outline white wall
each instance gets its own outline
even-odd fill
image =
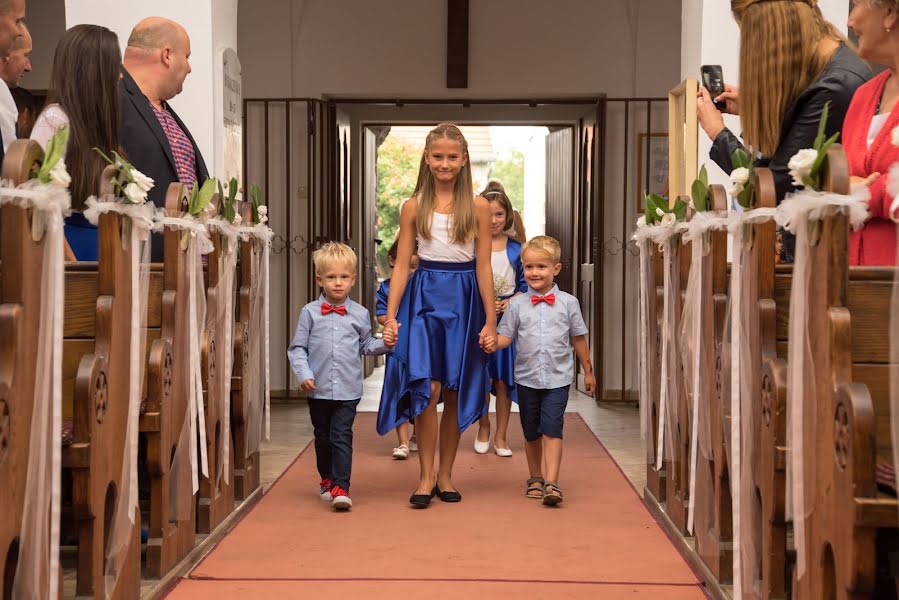
[[[246,97],[396,96],[427,97],[570,96],[605,92],[611,95],[658,94],[672,86],[679,74],[680,4],[675,0],[555,0],[551,4],[541,0],[494,0],[470,3],[469,89],[449,90],[445,87],[446,3],[433,1],[401,0],[374,3],[369,0],[269,0],[262,12],[256,3],[242,2],[239,11],[239,33]]]
[[[110,28],[118,34],[123,50],[133,26],[146,16],[163,16],[179,22],[189,33],[191,40],[191,59],[192,73],[188,76],[182,93],[171,102],[194,136],[212,174],[216,173],[215,133],[216,129],[214,106],[221,105],[221,90],[214,87],[216,63],[219,48],[227,44],[237,49],[237,0],[157,0],[152,3],[116,0],[65,0],[67,27],[81,23],[96,23]]]
[[[31,55],[33,70],[23,77],[21,85],[25,88],[31,90],[46,90],[49,84],[52,60],[58,40],[66,29],[65,18],[65,5],[59,0],[27,0],[26,11],[26,19],[33,38],[33,50]]]

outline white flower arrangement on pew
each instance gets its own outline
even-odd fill
[[[812,148],[799,150],[788,162],[789,173],[793,179],[794,185],[799,188],[804,188],[815,191],[821,191],[821,168],[824,163],[829,148],[838,140],[840,133],[836,132],[829,138],[825,138],[825,128],[829,114],[830,100],[824,106],[816,137]]]
[[[236,197],[239,190],[239,183],[237,179],[232,177],[228,185],[228,193],[225,195],[221,181],[216,180],[218,192],[221,204],[221,216],[229,223],[239,227],[242,223],[242,218],[235,208]]]
[[[205,181],[201,186],[197,184],[193,186],[189,197],[187,210],[184,217],[199,222],[201,216],[209,212],[211,201],[215,193],[217,180],[210,178]],[[197,233],[194,229],[186,229],[182,231],[181,244],[182,250],[186,250],[191,237],[196,237]]]
[[[112,183],[115,190],[117,200],[132,204],[142,204],[146,202],[148,193],[154,186],[155,181],[138,170],[115,151],[111,152],[113,159],[95,146],[94,150],[109,164],[116,167],[116,174],[112,179]]]
[[[67,191],[71,178],[67,170],[63,158],[69,135],[69,127],[60,127],[48,141],[43,161],[40,166],[30,173],[31,179],[20,187],[29,189],[35,186],[47,186],[47,196],[49,200],[44,203],[36,203],[31,207],[35,209],[31,221],[31,234],[34,241],[42,240],[46,226],[47,214],[59,209],[64,217],[69,213],[70,201]]]
[[[43,163],[35,175],[39,183],[53,185],[58,187],[67,188],[71,181],[71,177],[67,171],[65,163],[62,157],[65,151],[69,135],[69,128],[65,126],[57,130],[48,142]]]
[[[638,220],[638,227],[643,226],[650,226],[658,224],[668,227],[673,227],[678,221],[684,221],[687,215],[688,203],[679,198],[675,200],[674,205],[669,207],[668,199],[656,194],[645,194],[645,203],[646,209],[643,217]]]
[[[251,184],[250,193],[254,223],[265,224],[268,222],[268,207],[263,202],[261,191],[257,184]]]
[[[735,198],[740,206],[745,210],[751,209],[754,204],[753,165],[748,155],[741,147],[733,152],[731,159],[734,168],[730,175],[731,180],[734,185],[730,192],[731,196]]]

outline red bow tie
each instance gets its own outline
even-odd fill
[[[344,316],[346,313],[346,309],[345,305],[333,306],[325,302],[323,302],[321,306],[321,314],[326,315],[332,312],[336,313],[339,315]]]
[[[541,302],[544,302],[552,306],[555,302],[555,296],[552,292],[543,296],[532,295],[531,298],[532,305],[535,305]]]

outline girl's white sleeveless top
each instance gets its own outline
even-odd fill
[[[512,295],[516,289],[516,273],[514,268],[508,258],[507,250],[492,251],[491,262],[494,280],[494,293],[499,296],[503,297]]]
[[[469,262],[475,258],[475,240],[462,244],[458,244],[450,241],[451,237],[452,216],[434,212],[431,223],[431,239],[427,240],[418,235],[418,254],[420,259],[439,262]]]

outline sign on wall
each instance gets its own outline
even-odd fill
[[[243,116],[241,66],[237,53],[232,48],[226,48],[222,54],[223,68],[223,134],[224,180],[228,181],[231,177],[235,177],[242,183],[242,133]]]

